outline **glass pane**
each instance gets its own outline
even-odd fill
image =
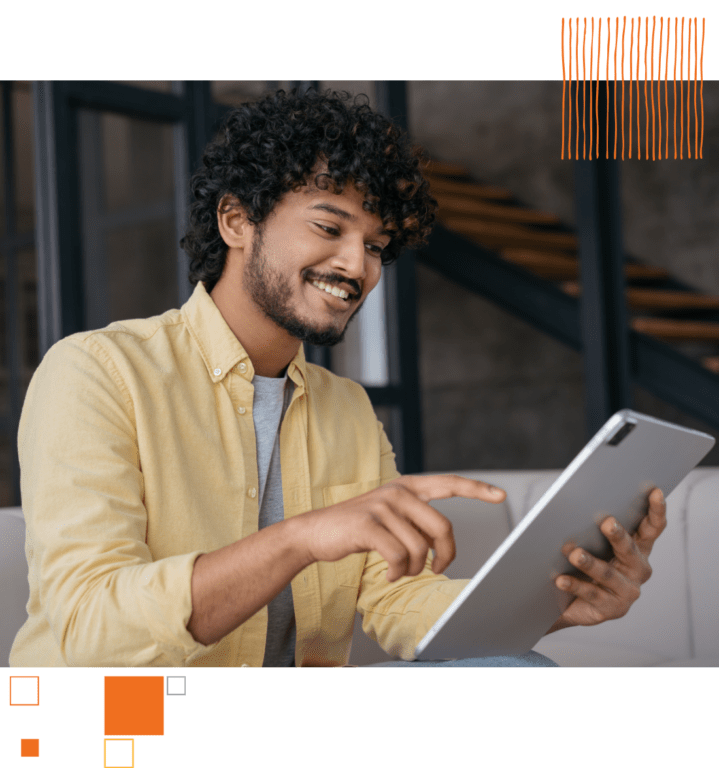
[[[34,231],[34,197],[33,134],[33,114],[32,93],[30,83],[13,83],[12,102],[12,111],[15,189],[16,220],[15,225],[18,233],[29,233]]]
[[[5,154],[4,149],[5,136],[3,102],[2,98],[0,98],[0,239],[6,234],[5,209],[5,187],[7,182],[5,172],[4,158]],[[5,83],[0,83],[0,96],[2,95],[3,89],[8,85]],[[3,255],[0,251],[0,257]]]
[[[0,416],[4,418],[19,417],[32,376],[40,362],[40,348],[38,336],[37,307],[37,266],[35,249],[31,247],[16,251],[14,255],[17,280],[11,285],[7,285],[9,253],[0,253]],[[14,426],[11,433],[5,430],[0,431],[0,507],[20,505],[20,499],[13,499],[12,468],[17,461],[17,433]],[[12,377],[15,373],[12,369],[12,341],[18,345],[17,356],[19,371],[17,413],[12,414],[10,401]],[[8,296],[13,300],[15,311],[13,337],[9,336],[8,317],[9,308],[5,301]]]
[[[172,81],[118,81],[124,84],[149,90],[167,93],[172,92]]]
[[[85,273],[86,324],[88,328],[102,327],[113,321],[159,314],[177,305],[177,268],[178,238],[175,220],[173,150],[174,132],[172,126],[93,111],[82,111],[79,116],[84,269]]]
[[[352,379],[366,386],[384,387],[390,384],[387,338],[387,320],[385,308],[385,280],[383,276],[377,285],[367,297],[359,313],[350,320],[343,342],[332,349],[332,370],[339,375]]]
[[[14,291],[17,315],[15,319],[20,369],[19,375],[20,403],[24,402],[24,397],[31,378],[39,363],[39,351],[36,264],[36,254],[34,248],[28,248],[15,253],[17,276],[17,283],[10,289]],[[7,334],[7,323],[5,297],[7,264],[7,254],[3,254],[4,258],[0,262],[0,414],[9,415],[9,382],[11,359],[10,339]]]
[[[275,90],[280,87],[287,89],[288,83],[261,81],[212,81],[211,86],[212,101],[231,106],[237,106],[245,102],[258,100],[267,91]]]
[[[23,392],[23,396],[31,378],[40,361],[39,350],[38,312],[37,301],[37,263],[36,252],[34,248],[29,248],[18,252],[18,329],[20,336],[21,385]]]
[[[9,388],[10,380],[8,364],[8,351],[4,296],[6,286],[4,274],[0,280],[0,413],[0,417],[6,419],[10,418],[10,403]],[[12,483],[11,470],[12,469],[10,447],[14,442],[4,428],[0,433],[0,506],[11,506],[11,487]],[[3,258],[2,262],[3,274],[5,266]]]
[[[9,95],[9,114],[0,112],[0,159],[0,271],[0,414],[6,421],[0,440],[0,507],[20,503],[14,496],[12,477],[17,460],[15,425],[32,375],[39,362],[35,272],[35,253],[32,245],[34,225],[33,126],[32,92],[30,84],[25,82],[3,83],[5,97]],[[15,210],[12,222],[7,220],[5,208],[8,191],[13,194]],[[5,161],[5,141],[10,138],[10,166]],[[2,239],[15,232],[20,234],[20,238]],[[4,133],[6,120],[9,124],[10,137]],[[8,275],[14,275],[13,284],[8,284]],[[8,295],[14,304],[14,309],[8,306]],[[17,250],[22,241],[25,245],[24,250]],[[16,317],[7,317],[12,309]]]

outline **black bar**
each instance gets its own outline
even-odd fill
[[[416,254],[412,251],[405,251],[391,268],[385,268],[385,276],[387,280],[386,301],[390,379],[400,390],[401,398],[394,422],[395,431],[401,435],[401,444],[395,445],[398,469],[403,473],[419,473],[424,469],[421,390],[419,371],[419,346],[417,322],[416,289]],[[375,100],[378,111],[390,119],[404,131],[409,132],[406,81],[376,81],[375,86]]]
[[[85,326],[83,291],[83,267],[81,255],[77,123],[75,109],[71,107],[62,83],[47,81],[34,83],[35,135],[35,191],[37,218],[38,300],[40,347],[40,357],[56,342],[69,334],[83,330]]]
[[[70,81],[63,83],[64,94],[72,106],[111,112],[139,119],[149,119],[162,122],[177,122],[185,116],[187,108],[185,100],[179,95],[161,92],[109,81]]]
[[[631,406],[631,394],[627,316],[621,226],[621,208],[618,161],[613,159],[615,124],[600,119],[599,144],[599,158],[575,160],[575,197],[581,280],[581,299],[580,303],[584,356],[586,418],[588,434],[593,435],[610,416],[619,409]],[[606,83],[599,86],[599,115],[605,115],[607,107]],[[609,83],[610,104],[614,93],[613,83]],[[607,127],[609,134],[609,159],[607,159]]]

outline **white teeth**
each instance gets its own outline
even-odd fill
[[[312,284],[319,289],[338,297],[345,299],[349,298],[349,293],[335,286],[335,287],[330,286],[321,281],[312,281]]]

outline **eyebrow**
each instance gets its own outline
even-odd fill
[[[356,221],[356,216],[343,209],[329,203],[320,202],[309,207],[309,210],[322,210],[337,216],[342,220],[354,222]],[[375,232],[379,235],[386,235],[391,237],[391,233],[380,226]]]

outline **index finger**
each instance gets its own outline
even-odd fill
[[[456,497],[473,498],[492,503],[500,503],[507,497],[504,490],[482,481],[474,480],[453,474],[421,476],[417,475],[400,477],[395,482],[399,482],[414,493],[417,497],[426,502],[433,500]]]

